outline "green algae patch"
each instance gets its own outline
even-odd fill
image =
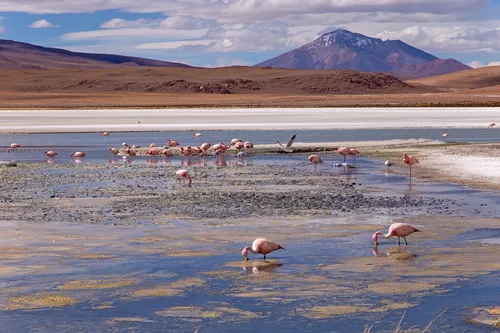
[[[52,308],[56,308],[75,305],[78,301],[74,298],[70,297],[56,294],[44,293],[39,293],[33,295],[27,296],[23,296],[17,297],[10,299],[7,309],[10,310],[24,310],[29,309]]]
[[[222,316],[224,312],[218,311],[203,311],[201,308],[193,306],[180,306],[178,307],[174,307],[164,310],[155,312],[158,315],[164,317],[172,317],[179,318],[192,321],[200,321],[203,319],[214,318],[218,318]]]
[[[373,283],[368,285],[368,290],[376,293],[383,294],[405,294],[411,292],[421,291],[425,291],[432,290],[440,285],[423,282],[400,282],[392,281],[390,282],[385,282]]]
[[[86,259],[97,260],[102,259],[106,259],[113,258],[114,256],[106,254],[86,254],[88,255],[82,255],[77,257],[79,258]]]
[[[182,294],[182,290],[178,289],[174,289],[170,287],[167,285],[162,285],[146,289],[142,289],[135,291],[132,295],[135,297],[161,297],[176,296]]]
[[[68,282],[59,288],[62,290],[84,290],[105,289],[111,289],[115,288],[126,287],[131,285],[136,281],[133,279],[119,279],[117,280],[79,280]]]

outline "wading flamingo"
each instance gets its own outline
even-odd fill
[[[492,128],[497,125],[495,123],[491,123],[488,127],[488,128]]]
[[[160,152],[160,155],[168,157],[171,156],[173,156],[173,154],[170,150],[166,149],[162,149]]]
[[[175,147],[179,145],[180,144],[176,141],[171,140],[167,140],[167,145],[170,147]]]
[[[263,238],[258,238],[253,241],[251,248],[250,246],[243,248],[242,253],[243,258],[244,256],[244,260],[249,260],[248,257],[248,251],[252,252],[254,254],[263,254],[263,259],[265,260],[266,259],[266,255],[276,250],[281,249],[286,250],[279,244]]]
[[[393,165],[393,163],[388,160],[387,159],[384,163],[386,167],[389,167]]]
[[[355,165],[355,160],[356,156],[360,154],[360,152],[356,149],[349,149],[349,155],[351,155],[353,159],[353,165]]]
[[[229,147],[235,145],[240,142],[242,142],[242,140],[241,139],[233,138],[228,145]]]
[[[337,149],[339,150],[337,150],[339,154],[343,156],[344,160],[343,159],[344,164],[346,160],[346,156],[350,154],[350,149],[347,147],[343,146],[339,148]]]
[[[287,153],[291,153],[294,151],[291,148],[291,147],[293,143],[296,138],[296,134],[294,134],[288,142],[286,146],[284,146],[278,141],[276,141],[276,143],[281,149],[282,150]]]
[[[403,162],[408,165],[409,165],[410,173],[410,181],[412,177],[412,165],[418,164],[419,162],[416,158],[410,155],[407,155],[405,152],[403,155]]]
[[[13,143],[9,146],[11,147],[6,151],[9,153],[14,150],[17,151],[17,149],[21,147],[21,145],[17,143]]]
[[[188,181],[188,185],[190,188],[192,181],[192,180],[187,169],[181,169],[175,172],[180,182],[181,187],[183,182],[184,184],[187,179]]]
[[[109,152],[115,155],[117,155],[120,151],[119,149],[115,148],[113,148],[109,147],[108,150]]]
[[[127,147],[126,154],[128,156],[136,156],[136,154],[135,150],[131,149],[129,148],[131,147]]]
[[[153,142],[153,143],[150,144],[149,147],[158,147],[158,145],[157,144]]]
[[[54,157],[58,155],[55,151],[44,151],[44,154],[49,157]]]
[[[372,239],[374,241],[374,245],[377,246],[378,244],[378,237],[380,236],[385,239],[392,237],[398,237],[398,243],[400,246],[400,240],[401,236],[405,241],[405,244],[408,245],[406,238],[409,235],[415,232],[421,232],[419,230],[409,224],[403,223],[395,223],[390,226],[387,234],[385,236],[380,230],[373,234]]]
[[[254,146],[252,142],[248,141],[247,140],[244,144],[244,148],[247,150],[249,150],[253,148],[254,148]]]
[[[100,133],[100,136],[109,136],[110,134],[110,132],[109,131],[105,131],[105,132]]]
[[[81,158],[86,156],[86,154],[82,152],[74,152],[76,153],[71,153],[70,156],[71,157]]]
[[[160,154],[160,150],[152,148],[150,150],[145,153],[145,155],[147,155],[156,156]]]
[[[129,147],[129,144],[125,142],[123,142],[122,145],[124,147]]]
[[[323,162],[320,157],[321,156],[315,155],[310,155],[308,158],[309,161],[314,164],[323,163]]]
[[[235,143],[234,147],[235,145],[235,147],[238,151],[244,148],[244,144],[241,142],[236,142],[238,143]]]
[[[200,133],[195,133],[193,136],[193,137],[198,138],[202,136],[202,134]]]
[[[447,137],[450,135],[447,133],[443,133],[443,131],[440,135],[442,136],[440,137]]]

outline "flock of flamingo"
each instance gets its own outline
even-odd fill
[[[181,146],[179,149],[180,154],[184,156],[191,156],[195,155],[204,156],[212,147],[212,156],[217,157],[222,155],[233,146],[238,152],[236,157],[242,157],[247,156],[247,152],[254,148],[253,143],[249,141],[243,142],[243,140],[234,138],[226,145],[221,142],[212,146],[210,142],[205,142],[199,146],[195,147],[187,146]],[[248,253],[258,254],[262,254],[264,261],[269,253],[281,249],[286,250],[280,244],[264,238],[256,238],[251,246],[243,247],[242,254],[244,260],[249,260]],[[387,238],[398,237],[398,245],[402,237],[407,244],[406,237],[415,232],[420,232],[417,228],[405,223],[395,223],[390,226],[388,233],[384,235],[382,232],[378,231],[372,235],[372,239],[375,246],[378,246],[378,237]],[[159,147],[156,143],[151,143],[145,155],[169,157],[173,155],[169,148],[180,146],[178,142],[173,140],[168,140],[166,146]],[[359,150],[343,146],[336,150],[343,158],[343,163],[333,165],[336,166],[353,167],[346,163],[346,157],[351,155],[354,166],[356,156],[360,154]],[[174,172],[181,185],[191,186],[192,179],[187,169],[181,169]],[[410,179],[412,166],[420,162],[414,157],[405,153],[403,155],[403,162],[409,166],[410,170]],[[276,143],[283,151],[288,153],[293,152],[291,147],[296,137],[294,134],[285,147],[278,140]],[[136,156],[136,152],[133,148],[142,148],[139,146],[131,146],[125,142],[121,145],[125,148],[125,156]],[[320,156],[313,154],[308,157],[309,162],[315,164],[324,163]],[[87,155],[83,152],[78,151],[70,154],[71,157],[78,158],[82,158]],[[13,142],[8,150],[9,153],[18,149],[21,145]],[[58,155],[54,150],[44,151],[45,156],[54,157]],[[120,153],[120,149],[110,147],[108,150],[111,154],[117,155]],[[102,136],[109,136],[111,133],[106,131],[98,134]],[[192,136],[197,138],[201,137],[201,133],[197,133]],[[389,161],[385,161],[385,165],[390,166],[393,164]],[[442,136],[448,135],[445,133],[441,133]],[[490,124],[491,127],[496,124]]]

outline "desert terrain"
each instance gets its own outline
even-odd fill
[[[0,108],[65,108],[140,107],[153,108],[178,107],[283,107],[402,106],[500,106],[500,67],[490,67],[405,82],[387,74],[337,70],[330,71],[277,69],[248,67],[207,68],[150,68],[138,67],[89,70],[73,69],[56,70],[4,69],[0,75]]]

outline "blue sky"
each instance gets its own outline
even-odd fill
[[[500,64],[500,0],[292,0],[89,0],[85,2],[70,0],[0,0],[0,38],[26,42],[44,46],[59,47],[76,51],[124,54],[186,63],[198,66],[252,65],[311,41],[326,31],[341,28],[384,39],[399,39],[442,58],[452,57],[476,67]]]

